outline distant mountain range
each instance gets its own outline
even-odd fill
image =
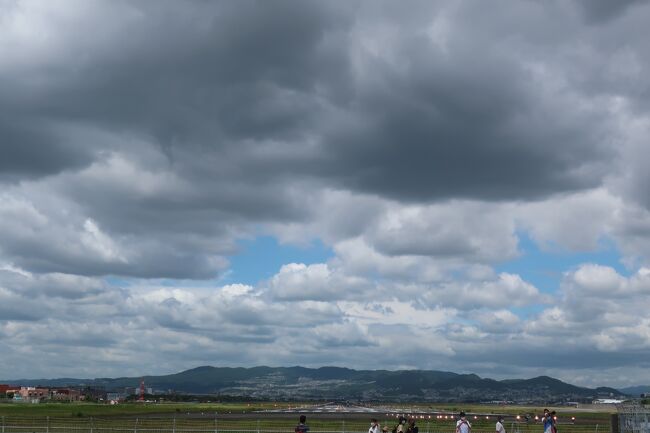
[[[174,374],[144,377],[146,387],[162,393],[205,394],[279,400],[355,400],[472,402],[498,400],[535,403],[544,403],[570,401],[590,401],[594,398],[620,396],[621,392],[615,389],[603,387],[594,389],[575,386],[547,376],[542,376],[529,379],[496,380],[480,377],[474,374],[459,374],[441,371],[405,370],[397,371],[375,370],[357,370],[334,367],[311,368],[297,367],[269,367],[235,368],[203,366]],[[74,386],[88,386],[101,387],[111,391],[122,391],[139,387],[141,377],[123,377],[119,378],[76,379],[70,378],[34,380],[10,380],[4,382],[28,385],[39,385],[49,387]]]
[[[633,396],[638,396],[641,394],[650,394],[650,385],[644,385],[640,386],[635,386],[624,388],[619,389],[622,393]]]

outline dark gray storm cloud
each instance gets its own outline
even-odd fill
[[[76,137],[64,137],[61,145],[49,134],[37,134],[41,127],[55,122],[92,125],[116,133],[127,131],[151,137],[175,161],[174,154],[189,152],[200,158],[203,152],[226,156],[229,148],[246,147],[245,140],[280,140],[303,138],[318,112],[316,89],[327,92],[331,83],[347,81],[338,75],[346,71],[345,41],[335,35],[351,19],[316,4],[247,2],[235,4],[195,2],[189,7],[171,2],[157,3],[117,2],[113,4],[99,4],[85,16],[72,18],[70,28],[58,28],[56,51],[34,62],[24,61],[3,69],[0,110],[14,116],[3,129],[3,169],[29,174],[52,173],[75,164],[84,148],[93,148],[96,143],[86,143],[74,152],[64,152]],[[27,127],[33,137],[20,135]],[[16,46],[15,51],[37,48]]]
[[[458,198],[489,200],[528,200],[600,186],[618,150],[610,146],[608,111],[591,107],[590,95],[564,86],[563,70],[550,60],[547,65],[534,56],[544,54],[547,35],[498,25],[498,17],[482,6],[417,3],[412,11],[398,11],[388,3],[200,2],[183,5],[173,2],[146,3],[122,1],[83,7],[68,16],[48,15],[43,24],[53,36],[46,44],[17,30],[0,73],[0,112],[10,115],[0,122],[1,178],[16,183],[62,174],[48,182],[61,200],[52,199],[47,191],[27,193],[35,212],[47,219],[37,230],[7,230],[0,248],[16,265],[39,272],[76,272],[86,275],[118,274],[142,277],[209,278],[227,267],[227,256],[236,251],[236,238],[250,234],[252,223],[305,223],[314,212],[305,206],[305,198],[322,189],[339,189],[413,203]],[[523,23],[531,20],[537,10],[518,8]],[[66,226],[69,236],[52,235],[57,224]],[[67,247],[81,234],[87,238],[83,246]],[[53,210],[72,208],[74,214],[51,216]],[[491,24],[471,25],[481,15]],[[97,226],[96,233],[87,231],[88,219]],[[412,248],[403,245],[398,250],[406,255]],[[7,16],[17,12],[8,5]]]
[[[255,186],[280,181],[285,176],[315,178],[334,185],[407,200],[432,200],[457,196],[497,199],[523,199],[600,185],[604,171],[601,163],[613,154],[604,144],[601,127],[606,120],[603,112],[575,112],[560,95],[549,94],[520,56],[521,45],[536,48],[537,40],[525,37],[520,46],[511,42],[513,34],[479,26],[460,32],[470,23],[461,18],[451,24],[443,47],[427,36],[427,27],[443,12],[422,2],[422,15],[382,16],[390,5],[362,3],[354,5],[287,2],[193,3],[191,7],[171,2],[159,4],[119,2],[112,6],[104,5],[80,23],[62,31],[63,45],[58,53],[24,72],[19,66],[3,75],[4,112],[20,105],[25,117],[16,119],[39,130],[39,119],[93,125],[106,131],[147,137],[166,153],[174,170],[196,182],[197,188],[211,188],[211,181],[242,179]],[[27,174],[51,173],[83,164],[93,143],[70,147],[75,137],[64,137],[63,144],[24,137],[5,130],[3,140],[6,151],[3,170]],[[363,45],[362,36],[380,42],[392,25],[401,31],[376,53]],[[79,41],[79,32],[92,28],[100,37]],[[126,149],[124,138],[105,150]],[[36,88],[32,77],[48,77]],[[115,21],[103,22],[102,11]],[[30,157],[29,148],[40,151]],[[245,193],[239,200],[245,209]]]
[[[528,201],[602,186],[621,157],[619,124],[613,120],[606,96],[618,91],[633,93],[603,75],[584,81],[584,67],[602,70],[600,59],[630,51],[633,60],[644,48],[638,34],[621,48],[621,35],[610,28],[617,19],[598,25],[585,23],[582,15],[599,7],[580,3],[520,4],[504,16],[483,5],[420,2],[406,11],[385,3],[222,2],[152,3],[121,1],[82,7],[65,15],[33,7],[52,37],[45,42],[20,29],[18,5],[6,5],[7,53],[0,69],[0,127],[2,154],[0,179],[14,184],[49,175],[58,203],[41,187],[32,207],[46,219],[53,209],[72,207],[74,215],[51,217],[40,229],[59,221],[72,233],[83,233],[88,218],[98,227],[93,248],[104,252],[102,261],[88,254],[88,248],[61,248],[61,238],[29,231],[9,231],[0,248],[19,265],[42,272],[73,272],[77,266],[81,273],[204,278],[226,267],[226,257],[236,251],[236,238],[250,234],[251,224],[308,222],[314,213],[304,200],[318,190],[337,189],[410,203],[429,203],[447,199],[514,200]],[[599,41],[611,34],[611,42],[582,49],[571,38]],[[577,65],[568,60],[576,51],[590,54]],[[408,245],[399,247],[400,254],[422,254]],[[114,242],[110,247],[98,241],[104,235]],[[444,245],[426,249],[444,255]],[[645,183],[635,175],[629,185]],[[40,250],[42,238],[53,240]],[[639,187],[627,189],[639,197]]]
[[[98,151],[94,146],[81,143],[76,139],[67,135],[64,129],[51,124],[51,119],[46,118],[17,116],[9,110],[13,107],[3,107],[0,101],[0,152],[2,156],[0,160],[0,181],[15,181],[26,178],[56,174],[64,170],[80,168],[90,163]]]
[[[647,0],[624,0],[615,2],[611,2],[606,0],[583,0],[579,2],[583,10],[587,21],[593,24],[599,24],[611,19],[615,19],[627,12],[632,6],[645,3]]]

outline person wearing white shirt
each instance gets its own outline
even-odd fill
[[[381,433],[380,427],[377,420],[377,419],[372,418],[374,419],[371,419],[371,423],[368,433]]]
[[[457,422],[456,427],[456,433],[470,433],[471,431],[471,425],[466,419],[465,413],[464,412],[460,412],[460,418]]]
[[[496,433],[506,433],[505,426],[504,428],[503,421],[503,417],[501,416],[499,416],[496,425]]]
[[[406,422],[406,418],[400,416],[399,421],[397,428],[397,433],[406,433],[406,429],[404,427]]]

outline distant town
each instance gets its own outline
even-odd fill
[[[86,386],[72,387],[59,387],[55,388],[36,386],[20,386],[4,384],[0,384],[0,401],[8,402],[21,403],[62,402],[77,402],[81,401],[102,402],[109,404],[115,404],[130,400],[136,400],[145,401],[145,395],[150,396],[154,395],[154,390],[150,387],[131,387],[127,387],[121,392],[109,392],[102,388]],[[156,394],[166,394],[173,391],[169,390],[167,391],[157,391]]]
[[[43,401],[81,401],[86,399],[86,395],[81,389],[65,388],[49,388],[26,386],[17,386],[0,384],[0,399],[9,400],[16,402],[20,402],[37,403]]]

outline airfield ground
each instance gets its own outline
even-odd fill
[[[54,404],[0,404],[0,414],[3,433],[17,432],[54,433],[72,432],[79,433],[146,433],[161,432],[180,433],[189,432],[236,433],[269,433],[292,432],[299,414],[306,413],[312,433],[363,433],[367,431],[370,417],[377,418],[381,425],[394,426],[398,414],[415,417],[422,433],[450,433],[455,431],[455,415],[461,410],[465,411],[473,425],[472,433],[493,433],[497,415],[504,415],[508,433],[542,433],[541,425],[533,419],[536,414],[540,414],[543,407],[510,406],[496,405],[430,404],[409,405],[387,404],[363,407],[285,403],[196,404],[188,403],[132,403],[113,405],[82,403]],[[610,433],[611,414],[615,412],[615,408],[608,406],[586,406],[575,408],[559,407],[554,409],[558,414],[558,433]]]

